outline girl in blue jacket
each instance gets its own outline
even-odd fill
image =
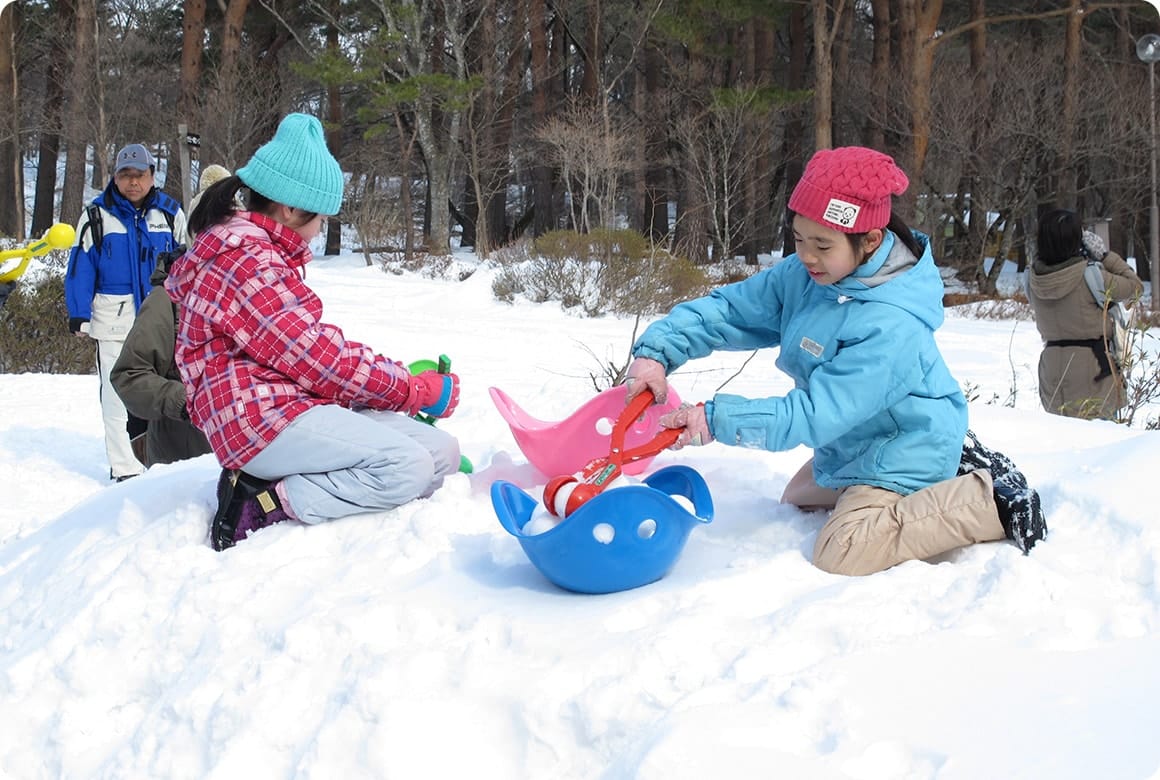
[[[752,399],[720,393],[703,405],[679,409],[661,420],[662,425],[686,428],[673,449],[716,441],[779,452],[805,444],[815,455],[788,483],[781,501],[804,507],[834,509],[815,543],[814,564],[829,572],[854,575],[877,572],[906,560],[925,559],[967,544],[1009,538],[1025,553],[1048,533],[1037,494],[1007,458],[980,445],[967,428],[967,402],[937,348],[933,333],[943,320],[943,285],[927,239],[891,214],[891,196],[905,193],[909,180],[889,156],[867,148],[847,147],[816,152],[788,202],[796,252],[776,266],[696,300],[679,305],[645,331],[632,350],[635,359],[628,372],[628,401],[647,386],[661,402],[667,395],[666,375],[687,361],[720,350],[748,350],[780,346],[776,365],[794,379],[795,388],[782,397]]]

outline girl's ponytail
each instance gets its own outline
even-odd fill
[[[232,175],[214,183],[202,193],[199,201],[189,218],[188,227],[191,235],[195,235],[212,226],[226,221],[237,209],[238,204],[236,198],[238,190],[245,185],[239,176]]]

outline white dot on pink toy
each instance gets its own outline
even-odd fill
[[[595,429],[597,433],[603,436],[610,436],[612,432],[614,425],[613,421],[610,418],[602,417],[595,422]]]

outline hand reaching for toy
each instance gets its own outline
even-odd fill
[[[663,365],[657,361],[649,358],[637,357],[629,367],[625,381],[627,392],[625,398],[626,405],[630,402],[646,388],[651,391],[657,404],[663,404],[667,398],[668,385]]]
[[[678,450],[688,445],[697,446],[711,443],[714,439],[708,425],[704,405],[700,404],[694,405],[682,404],[679,408],[659,418],[659,424],[665,428],[681,428],[685,429],[669,449]]]
[[[441,373],[429,369],[411,378],[411,386],[408,398],[400,410],[413,417],[420,412],[438,418],[445,418],[451,416],[457,406],[459,399],[459,379],[455,373]]]

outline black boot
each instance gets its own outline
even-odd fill
[[[260,479],[242,471],[223,469],[217,486],[218,508],[211,525],[211,544],[215,550],[221,551],[229,548],[252,532],[269,525],[289,519],[275,494],[274,481]]]
[[[992,476],[994,498],[1000,521],[1007,537],[1026,555],[1038,541],[1046,538],[1048,531],[1038,492],[1029,486],[1025,477],[1007,456],[983,446],[972,432],[968,430],[963,447],[958,475],[981,469],[987,470]]]

